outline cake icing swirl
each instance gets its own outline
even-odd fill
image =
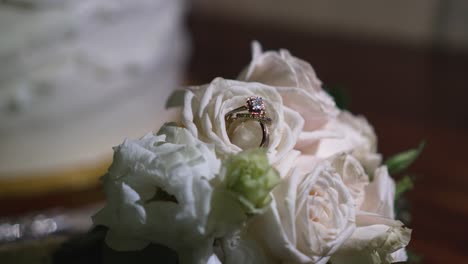
[[[14,172],[21,168],[28,170],[43,166],[48,167],[83,159],[97,154],[104,146],[118,143],[125,135],[134,136],[141,135],[160,124],[153,117],[163,110],[164,101],[175,84],[183,58],[185,41],[182,26],[183,2],[160,0],[107,0],[103,1],[87,0],[5,0],[0,2],[0,60],[6,67],[0,68],[0,145],[5,145],[19,157],[32,160],[28,165],[15,164],[18,159],[0,150],[0,174]],[[81,146],[70,144],[67,135],[77,130],[83,132],[83,136],[72,140],[90,142]],[[52,148],[46,161],[31,152],[47,147]],[[102,127],[95,124],[103,122],[109,131],[108,140],[102,138]],[[61,150],[53,150],[56,144],[62,144]],[[134,127],[130,128],[124,123],[129,120]],[[108,121],[115,118],[121,122]]]

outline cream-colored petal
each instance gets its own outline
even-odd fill
[[[341,154],[337,156],[332,158],[332,163],[334,167],[341,176],[344,183],[348,188],[355,201],[355,206],[358,210],[360,208],[364,200],[365,192],[365,188],[369,183],[369,177],[364,170],[359,161],[352,156],[347,154]]]
[[[393,253],[405,247],[409,242],[411,234],[411,230],[402,226],[396,227],[391,227],[384,225],[370,225],[372,226],[358,227],[351,237],[347,240],[336,254],[331,259],[332,263],[343,264],[364,264],[391,263],[395,261],[392,256]]]
[[[364,211],[374,213],[381,215],[385,217],[393,219],[394,217],[394,207],[395,187],[395,183],[388,173],[386,166],[382,166],[375,171],[373,180],[365,189],[365,198],[360,210]]]

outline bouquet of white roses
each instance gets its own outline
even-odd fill
[[[388,170],[405,168],[417,155],[417,151],[408,152],[394,158],[385,164],[377,150],[377,140],[373,129],[364,118],[339,109],[332,98],[322,89],[322,85],[310,64],[293,56],[287,50],[262,52],[259,43],[253,43],[253,59],[235,81],[217,78],[207,85],[186,88],[183,98],[181,124],[169,123],[163,126],[157,134],[149,134],[138,140],[127,140],[115,148],[114,160],[103,180],[107,201],[106,206],[93,217],[94,223],[108,227],[106,242],[114,250],[141,250],[151,243],[162,245],[176,251],[180,263],[391,263],[407,260],[405,249],[410,240],[411,230],[405,227],[394,215],[395,183]]]

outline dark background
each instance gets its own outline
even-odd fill
[[[297,57],[310,62],[325,85],[331,87],[343,87],[351,98],[349,109],[354,113],[364,115],[375,128],[379,139],[379,151],[388,156],[417,146],[424,139],[427,144],[423,154],[409,170],[417,176],[416,187],[407,196],[411,206],[413,235],[409,248],[423,257],[422,263],[468,263],[468,106],[468,53],[463,49],[448,49],[437,42],[415,45],[368,36],[360,37],[323,31],[318,32],[298,30],[266,23],[256,23],[219,16],[209,16],[191,11],[186,22],[191,37],[192,55],[187,66],[185,78],[189,84],[207,83],[216,77],[235,78],[240,71],[250,60],[250,44],[252,40],[259,40],[265,50],[285,48]],[[90,190],[49,194],[38,197],[16,198],[0,200],[1,216],[19,214],[51,207],[76,207],[104,200],[100,187]]]

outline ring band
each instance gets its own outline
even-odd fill
[[[268,127],[271,123],[272,119],[266,116],[265,105],[262,97],[252,96],[247,99],[246,104],[230,111],[225,115],[225,119],[227,128],[227,131],[229,131],[231,127],[239,122],[243,123],[244,122],[253,120],[259,122],[262,130],[262,140],[259,147],[265,148],[269,146],[269,131]]]

